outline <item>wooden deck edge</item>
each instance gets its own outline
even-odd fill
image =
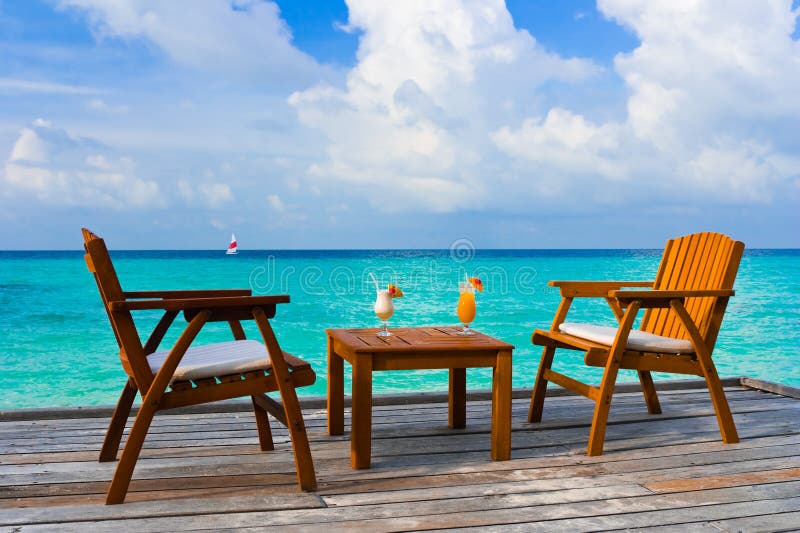
[[[110,418],[115,406],[80,406],[76,407],[36,408],[12,410],[0,410],[0,422],[9,421],[42,420],[66,418]],[[401,405],[427,403],[445,403],[449,400],[447,392],[432,391],[426,392],[376,395],[373,400],[373,405]],[[171,414],[188,414],[249,412],[253,409],[250,400],[229,400],[208,404],[174,409],[163,412]],[[791,387],[745,377],[730,377],[721,379],[723,387],[744,386],[794,397],[800,399],[800,391]],[[705,389],[705,380],[697,379],[689,380],[664,380],[655,382],[657,391]],[[325,409],[328,403],[324,396],[299,397],[302,409]],[[467,400],[491,400],[491,390],[484,389],[467,392]],[[616,392],[627,393],[641,391],[640,384],[637,382],[617,384]],[[515,388],[512,392],[513,399],[530,398],[531,388]],[[547,396],[562,396],[575,395],[571,391],[558,387],[550,387]],[[794,391],[797,396],[775,391],[787,389]],[[350,406],[350,396],[345,398],[345,405]],[[131,414],[135,415],[138,406],[134,406]]]
[[[793,387],[779,383],[756,379],[744,376],[744,377],[740,378],[740,384],[748,388],[759,390],[793,398],[800,399],[800,388]]]

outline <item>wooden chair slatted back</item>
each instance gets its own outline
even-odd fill
[[[108,316],[118,344],[122,348],[121,340],[114,321],[108,309],[108,302],[112,300],[118,300],[123,298],[123,292],[108,254],[103,241],[88,229],[82,228],[86,253],[84,257],[88,269],[93,275],[105,310]],[[106,262],[104,256],[109,257]]]
[[[123,365],[127,373],[131,374],[140,390],[146,390],[152,380],[153,376],[146,359],[141,341],[135,326],[132,315],[129,311],[111,313],[108,305],[110,301],[124,301],[125,297],[104,240],[83,227],[84,245],[86,252],[85,259],[89,270],[94,276],[102,302],[108,316],[111,326],[120,349],[120,354]]]
[[[717,289],[732,289],[744,248],[744,244],[719,233],[705,232],[684,236],[667,242],[653,288],[659,290]],[[707,298],[688,298],[685,303],[686,309],[694,321],[709,348],[713,348],[728,298]],[[674,312],[669,309],[649,309],[645,313],[641,329],[654,334],[689,340],[689,335]]]

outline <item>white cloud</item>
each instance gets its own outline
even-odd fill
[[[37,119],[31,126],[22,130],[5,165],[2,180],[12,193],[32,196],[45,203],[57,205],[87,206],[119,209],[163,207],[166,203],[156,182],[141,179],[136,176],[135,165],[130,158],[116,156],[110,149],[91,139],[76,136],[41,119]]]
[[[219,208],[229,203],[235,199],[231,188],[228,184],[216,182],[201,182],[194,185],[187,180],[182,179],[177,182],[178,191],[181,197],[190,205],[198,204],[212,208]]]
[[[222,183],[203,183],[198,186],[199,193],[204,197],[206,205],[213,207],[219,207],[234,200],[234,197],[231,189],[229,185]]]
[[[679,2],[667,0],[599,0],[598,6],[605,15],[634,30],[643,44],[629,54],[619,54],[615,61],[616,68],[632,92],[628,109],[630,122],[644,138],[651,138],[658,142],[661,137],[671,137],[673,142],[678,142],[678,137],[688,134],[692,136],[713,134],[730,124],[730,118],[737,118],[739,129],[752,129],[753,123],[800,113],[800,43],[791,37],[799,11],[792,12],[790,0],[764,0],[759,2],[718,0]]]
[[[177,182],[177,185],[180,196],[188,203],[192,202],[194,199],[194,190],[188,180],[182,179]]]
[[[271,194],[267,196],[267,201],[270,206],[274,211],[279,212],[284,212],[286,208],[283,202],[280,197],[276,194]]]
[[[20,136],[13,147],[8,161],[18,163],[23,162],[37,164],[47,163],[49,158],[47,143],[37,135],[33,129],[26,128],[21,131]]]
[[[85,160],[87,165],[101,170],[110,170],[113,168],[113,164],[107,160],[104,155],[100,154],[96,154],[87,156]]]
[[[392,3],[351,0],[348,27],[362,29],[357,65],[349,72],[345,89],[324,84],[293,94],[290,100],[303,124],[323,132],[328,141],[327,159],[309,167],[309,174],[320,181],[347,182],[350,188],[360,190],[376,208],[387,211],[415,209],[443,212],[482,206],[487,185],[481,164],[493,155],[488,138],[492,128],[510,115],[510,108],[529,110],[537,104],[531,97],[536,88],[549,81],[575,81],[587,78],[599,70],[589,61],[562,58],[543,49],[528,32],[516,29],[502,0],[451,0],[439,2],[415,1]]]
[[[25,93],[41,93],[50,94],[81,95],[94,94],[100,92],[99,90],[91,87],[78,86],[51,82],[30,80],[11,78],[0,78],[0,92]]]
[[[625,173],[619,162],[609,160],[608,155],[617,151],[619,147],[619,125],[611,123],[600,126],[594,125],[581,116],[560,108],[552,108],[544,120],[534,119],[526,119],[521,127],[515,130],[508,127],[503,127],[492,134],[492,139],[500,149],[513,157],[522,159],[549,167],[551,172],[558,172],[565,175],[599,175],[609,178],[621,178]]]
[[[442,232],[464,220],[490,221],[489,226],[505,227],[500,219],[566,211],[606,217],[608,205],[649,205],[655,213],[700,213],[712,218],[715,203],[740,206],[786,203],[797,197],[800,180],[800,52],[791,35],[797,19],[789,1],[683,0],[600,0],[599,12],[629,29],[642,42],[634,50],[617,56],[609,72],[588,60],[565,58],[516,27],[502,0],[457,0],[386,2],[351,0],[347,29],[359,35],[355,64],[338,78],[292,46],[292,38],[273,1],[189,0],[56,0],[70,15],[83,14],[98,39],[90,58],[80,46],[55,61],[51,69],[88,57],[69,77],[75,86],[25,81],[30,72],[12,72],[0,80],[0,92],[12,104],[0,130],[8,161],[0,170],[6,191],[51,203],[121,205],[126,199],[127,179],[149,183],[130,198],[177,199],[176,215],[206,213],[197,220],[240,226],[225,218],[233,211],[251,221],[268,221],[324,231],[330,215],[356,227],[375,212],[408,213],[408,227],[440,219]],[[132,160],[92,139],[82,138],[42,121],[19,132],[31,119],[30,108],[75,125],[86,135],[121,148]],[[385,216],[383,232],[389,233],[399,217]],[[146,65],[133,74],[117,64]],[[452,217],[430,217],[423,212],[459,213]],[[86,86],[103,79],[103,93]],[[333,211],[341,203],[351,211]]]
[[[105,0],[59,0],[58,5],[63,9],[77,9],[86,14],[97,38],[146,39],[160,48],[176,63],[200,70],[238,76],[278,85],[289,83],[312,82],[327,72],[315,60],[292,45],[291,31],[281,17],[279,8],[273,1],[255,0],[169,0],[138,0],[109,2]]]
[[[117,105],[109,104],[100,99],[92,99],[86,104],[88,109],[102,113],[113,114],[127,114],[130,108],[126,105]]]
[[[686,179],[697,187],[722,198],[735,200],[746,199],[755,202],[767,202],[771,200],[773,187],[782,175],[769,159],[773,151],[769,146],[756,144],[749,141],[723,141],[713,146],[704,146],[699,153],[682,167]]]
[[[544,107],[540,96],[544,82],[579,83],[599,70],[591,62],[560,57],[543,49],[527,31],[516,29],[502,1],[447,0],[440,2],[409,1],[401,4],[351,0],[348,28],[363,31],[355,65],[348,74],[345,88],[322,84],[293,94],[290,100],[303,124],[325,134],[327,157],[308,167],[308,175],[322,184],[346,183],[350,191],[358,191],[374,206],[385,211],[420,210],[442,212],[470,209],[527,209],[559,196],[566,199],[580,189],[586,198],[603,204],[659,195],[664,202],[680,203],[689,198],[766,202],[797,176],[796,151],[800,149],[794,125],[800,117],[800,43],[791,37],[797,16],[788,0],[743,1],[599,0],[601,13],[634,31],[642,43],[632,53],[617,55],[614,64],[628,91],[627,114],[601,123],[585,116],[588,108]]]
[[[270,222],[270,227],[291,228],[296,228],[306,223],[309,219],[309,206],[307,201],[300,204],[288,204],[277,194],[268,194],[266,199],[271,211]],[[314,224],[324,223],[322,219],[318,219]]]
[[[628,105],[628,124],[639,142],[655,147],[665,169],[677,173],[675,180],[700,191],[713,189],[723,197],[766,202],[791,176],[785,173],[788,168],[772,164],[771,160],[780,159],[782,150],[798,150],[796,131],[781,125],[783,121],[796,122],[800,117],[800,42],[791,38],[799,11],[792,11],[791,0],[766,0],[759,2],[716,0],[677,2],[666,0],[600,0],[597,5],[605,15],[634,30],[643,43],[631,53],[617,55],[615,66],[631,92]]]
[[[662,203],[768,202],[798,176],[797,151],[800,147],[792,124],[800,118],[800,43],[791,37],[798,12],[792,12],[790,1],[771,0],[761,3],[708,0],[677,2],[670,0],[599,0],[598,7],[607,16],[632,29],[642,42],[632,53],[617,55],[614,66],[628,87],[627,116],[618,121],[594,125],[576,111],[552,108],[544,122],[530,117],[519,128],[502,127],[491,136],[500,149],[516,159],[534,163],[525,173],[532,178],[543,174],[551,183],[546,187],[532,187],[538,192],[570,193],[579,188],[585,198],[659,197]]]

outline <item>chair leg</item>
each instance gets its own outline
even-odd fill
[[[316,490],[317,486],[316,477],[308,439],[302,413],[292,379],[286,364],[281,356],[282,352],[266,316],[261,308],[254,308],[253,317],[268,349],[286,418],[287,426],[291,439],[300,490],[309,491]]]
[[[638,373],[649,415],[650,414],[660,414],[662,413],[658,397],[650,371],[638,371]]]
[[[602,454],[603,450],[607,422],[616,380],[621,363],[630,330],[638,312],[640,305],[639,301],[633,301],[627,308],[619,326],[614,342],[611,347],[608,359],[600,386],[591,428],[587,452],[591,456],[597,456]]]
[[[587,450],[588,455],[593,456],[597,456],[602,455],[606,430],[607,422],[619,367],[619,363],[611,360],[606,368],[599,392],[599,397],[596,403],[589,439]]]
[[[679,317],[691,339],[697,360],[707,384],[718,422],[723,442],[728,443],[739,443],[739,438],[725,394],[714,364],[711,358],[711,353],[699,331],[680,299],[670,300],[670,306]]]
[[[109,424],[105,438],[99,456],[99,462],[108,462],[115,461],[125,426],[131,410],[132,404],[137,394],[137,390],[132,378],[129,378],[121,393],[119,400]]]
[[[547,386],[547,380],[543,378],[545,370],[550,370],[555,353],[555,347],[548,346],[544,348],[532,393],[528,416],[528,422],[540,422],[542,418],[543,406],[546,394]]]
[[[139,410],[126,442],[106,496],[106,504],[119,504],[124,502],[135,466],[150,425],[156,410],[152,404],[143,403]]]
[[[268,413],[257,404],[256,398],[251,396],[257,426],[260,448],[263,451],[269,451],[274,450],[274,444],[271,431]]]
[[[730,444],[739,442],[739,438],[726,396],[725,396],[723,388],[715,367],[710,357],[704,357],[698,353],[698,360],[703,371],[714,408],[718,422],[723,442]]]
[[[288,424],[287,425],[292,443],[300,490],[309,491],[316,490],[317,485],[314,467],[306,430],[296,394],[293,388],[287,387],[287,391],[281,389],[280,393]]]

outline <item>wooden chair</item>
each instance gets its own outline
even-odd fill
[[[697,233],[667,241],[655,281],[618,282],[614,281],[550,281],[550,286],[559,287],[562,299],[549,331],[535,330],[531,342],[544,347],[532,395],[528,418],[529,422],[540,422],[548,381],[590,398],[596,402],[588,445],[588,455],[602,455],[609,410],[619,368],[637,369],[649,414],[660,414],[661,409],[651,375],[652,371],[702,376],[706,380],[724,443],[738,443],[737,431],[719,378],[711,356],[732,289],[745,245],[718,233]],[[605,368],[600,387],[590,386],[550,369],[557,348],[585,351],[585,364]],[[619,323],[616,328],[564,322],[574,298],[604,297]],[[645,309],[640,330],[631,330],[639,309]],[[645,290],[620,290],[624,287],[649,289]]]
[[[255,415],[261,450],[274,450],[268,416],[268,412],[288,428],[292,443],[299,486],[304,491],[316,490],[316,477],[302,415],[294,388],[313,384],[316,376],[309,364],[281,350],[268,320],[275,315],[276,304],[289,302],[289,295],[251,296],[251,290],[143,291],[127,292],[122,290],[104,241],[88,230],[83,228],[87,267],[94,276],[120,350],[122,366],[129,377],[111,420],[99,457],[100,462],[115,461],[127,419],[137,392],[141,394],[142,400],[107,493],[106,504],[115,504],[124,502],[134,468],[153,417],[157,411],[250,395]],[[196,347],[189,347],[205,323],[227,321],[235,340]],[[142,344],[131,313],[138,310],[163,310],[164,314],[147,340]],[[157,351],[159,344],[179,312],[183,312],[188,324],[171,350]],[[241,320],[255,320],[264,343],[246,339]],[[263,393],[278,390],[282,402],[277,402]]]

